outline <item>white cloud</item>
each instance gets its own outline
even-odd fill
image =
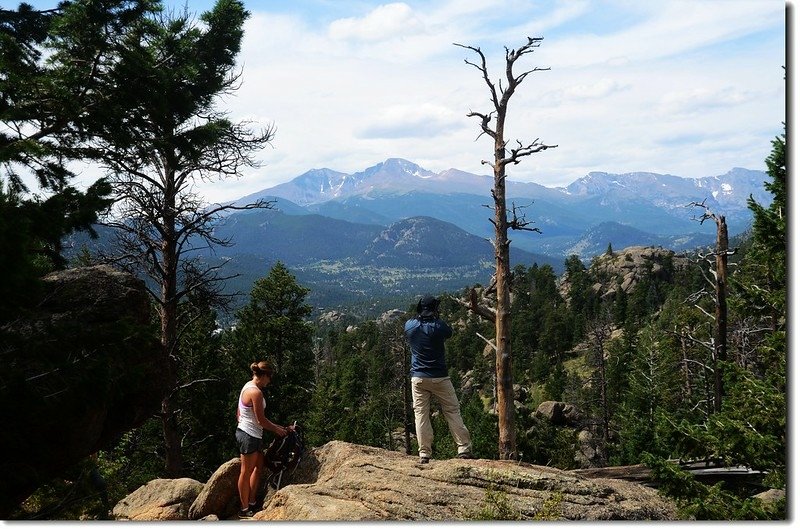
[[[731,107],[736,107],[754,99],[756,94],[732,87],[726,87],[719,89],[713,89],[702,87],[680,92],[673,92],[666,94],[662,97],[663,112],[668,114],[677,113],[691,114],[709,109]]]
[[[376,41],[389,39],[425,32],[425,25],[416,15],[409,5],[404,3],[392,3],[379,6],[362,17],[351,17],[335,20],[330,24],[328,32],[331,38],[335,40],[345,40],[352,39],[364,41]]]
[[[626,90],[631,86],[608,78],[604,78],[596,82],[585,84],[581,84],[568,87],[562,92],[567,99],[574,99],[583,100],[604,98],[614,93]]]
[[[583,34],[569,34],[558,39],[554,50],[550,55],[553,61],[563,67],[577,67],[623,61],[648,61],[682,54],[767,29],[783,21],[783,5],[753,0],[731,0],[724,2],[696,0],[673,0],[665,2],[642,2],[636,7],[647,10],[640,13],[641,21],[619,31],[606,34],[587,32]]]
[[[442,106],[426,103],[419,105],[394,105],[383,110],[374,115],[372,120],[359,130],[356,131],[356,136],[361,139],[380,138],[426,138],[439,137],[465,125],[464,120],[449,108]]]
[[[571,21],[583,15],[587,14],[591,7],[591,2],[579,0],[568,0],[558,2],[553,10],[549,12],[536,12],[534,16],[524,17],[528,19],[518,25],[511,26],[503,31],[502,35],[498,35],[503,41],[520,39],[521,36],[542,36],[550,29],[558,28]]]

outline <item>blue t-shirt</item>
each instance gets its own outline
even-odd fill
[[[446,339],[452,336],[453,331],[447,323],[439,319],[422,321],[416,318],[406,321],[405,332],[412,351],[410,373],[411,377],[435,378],[440,377],[447,377],[448,373],[445,361],[445,348],[444,343]]]

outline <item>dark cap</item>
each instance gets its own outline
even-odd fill
[[[439,304],[439,300],[434,297],[430,295],[424,295],[420,300],[417,306],[417,310],[418,314],[422,317],[434,317],[438,310]]]

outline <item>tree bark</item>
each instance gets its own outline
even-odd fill
[[[177,380],[176,365],[175,361],[178,344],[178,324],[177,279],[178,259],[175,210],[174,173],[168,173],[170,176],[165,187],[165,202],[163,210],[163,227],[164,233],[162,243],[163,274],[161,278],[161,308],[160,312],[161,324],[161,342],[169,367],[169,379],[174,387]],[[181,477],[183,470],[183,463],[180,433],[178,427],[177,412],[172,401],[174,393],[170,392],[162,401],[161,416],[165,445],[165,470],[169,477]]]
[[[715,265],[716,275],[715,331],[714,354],[715,373],[714,412],[721,412],[722,400],[724,395],[723,374],[724,369],[721,363],[727,361],[727,283],[728,239],[728,231],[725,216],[717,216],[717,241]]]
[[[680,346],[682,358],[681,365],[681,370],[683,381],[683,396],[684,400],[689,401],[692,395],[692,389],[689,366],[686,339],[682,332],[679,336]]]
[[[495,210],[495,247],[496,269],[496,291],[497,301],[495,325],[496,331],[496,347],[497,403],[499,434],[498,446],[500,459],[516,459],[516,441],[515,412],[513,394],[511,331],[509,244],[505,192],[505,173],[503,165],[495,164],[495,184],[494,188]],[[498,113],[498,139],[502,142],[501,117]],[[496,156],[503,157],[504,149],[501,145],[496,147]],[[505,112],[503,108],[503,120]]]

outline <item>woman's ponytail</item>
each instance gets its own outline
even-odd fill
[[[274,374],[274,370],[270,363],[266,361],[262,361],[258,362],[253,362],[250,366],[251,371],[254,376],[260,377],[266,375],[272,377]]]

